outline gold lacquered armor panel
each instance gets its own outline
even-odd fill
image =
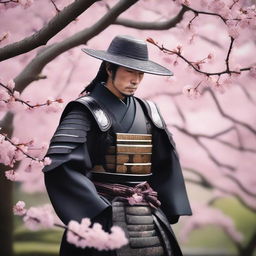
[[[152,144],[152,134],[140,134],[120,133],[116,133],[116,145],[112,146],[107,149],[107,153],[105,157],[106,164],[104,169],[102,166],[95,166],[93,170],[94,171],[102,172],[103,171],[115,173],[140,174],[147,174],[151,173],[151,166]]]

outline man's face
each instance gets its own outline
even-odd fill
[[[143,72],[134,70],[129,68],[119,66],[117,70],[113,81],[112,77],[111,72],[108,71],[109,75],[109,78],[106,85],[112,93],[113,93],[118,97],[122,99],[126,96],[130,96],[134,95],[135,91],[137,90],[138,86],[142,79],[144,75],[144,73]]]

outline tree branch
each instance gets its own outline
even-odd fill
[[[50,0],[54,7],[57,13],[61,12],[61,11],[57,6],[53,0]]]
[[[5,85],[0,82],[0,86],[6,89],[10,97],[11,98],[7,100],[3,100],[6,104],[11,101],[14,101],[22,103],[22,104],[27,106],[30,109],[36,108],[44,106],[48,106],[54,102],[63,103],[63,100],[60,98],[58,98],[54,100],[47,100],[47,102],[45,103],[38,104],[32,105],[28,102],[30,101],[25,101],[15,96],[15,91],[9,88]]]
[[[83,30],[66,39],[61,42],[51,45],[38,54],[25,68],[14,80],[16,85],[15,89],[20,92],[24,90],[28,84],[35,80],[38,75],[41,72],[45,65],[64,52],[74,47],[82,44],[86,44],[88,40],[89,40],[100,33],[116,20],[117,17],[126,10],[139,0],[130,0],[128,1],[124,0],[120,0],[116,5],[112,7],[110,11],[106,13],[103,17],[90,27]]]
[[[210,90],[208,90],[208,91],[212,97],[217,107],[217,108],[223,117],[227,118],[228,119],[234,123],[235,123],[247,129],[253,133],[255,136],[256,134],[256,130],[248,124],[236,119],[233,117],[225,113],[213,92]]]
[[[243,146],[241,142],[239,146],[235,146],[235,145],[229,142],[219,139],[218,137],[229,132],[230,131],[236,129],[233,126],[225,130],[221,131],[218,133],[211,135],[202,134],[198,133],[193,133],[189,132],[183,128],[178,127],[174,126],[174,127],[178,129],[182,132],[194,138],[199,138],[214,139],[214,140],[219,142],[224,145],[236,150],[244,152],[256,153],[256,150],[252,148],[247,148]]]
[[[197,72],[204,75],[208,76],[220,76],[224,74],[239,74],[244,71],[249,71],[250,69],[250,67],[241,68],[239,71],[229,69],[229,65],[227,62],[226,65],[227,65],[225,70],[217,72],[210,72],[202,71],[200,68],[200,64],[204,63],[204,59],[200,61],[193,61],[189,60],[184,56],[181,54],[181,50],[180,48],[172,50],[165,48],[162,44],[161,46],[155,41],[151,38],[148,38],[147,41],[152,44],[156,46],[159,50],[167,54],[171,55],[175,55],[182,59],[185,62]],[[235,41],[231,39],[231,42],[229,47],[228,54],[226,60],[227,61],[230,55],[231,50],[233,45],[233,41]]]
[[[18,3],[18,0],[1,0],[0,3],[1,4],[14,3]]]
[[[196,137],[200,138],[200,137],[208,139],[214,139],[222,144],[231,148],[239,151],[244,152],[256,153],[256,149],[245,147],[244,147],[236,127],[235,126],[231,126],[231,127],[219,132],[215,134],[210,135],[197,133],[190,133],[192,137]],[[219,137],[224,134],[232,130],[235,130],[237,134],[238,138],[239,145],[237,146],[231,143],[221,139],[217,137]],[[179,96],[182,94],[180,93],[156,93],[158,94],[151,95],[145,98],[146,99],[151,99],[156,98],[160,96],[169,96],[173,98],[174,97]],[[176,107],[178,113],[185,125],[186,121],[186,118],[182,110],[174,100],[174,103]],[[186,129],[184,128],[183,128],[184,130]]]
[[[195,15],[194,19],[193,20],[201,14],[206,15],[219,17],[224,23],[226,23],[228,19],[226,19],[219,14],[215,13],[202,11],[196,10],[186,5],[182,5],[182,7],[178,14],[173,18],[169,19],[165,21],[158,22],[152,21],[154,22],[142,22],[131,20],[118,18],[114,24],[137,29],[146,30],[166,30],[176,26],[182,19],[184,15],[184,13],[188,11],[192,11]],[[192,21],[191,19],[190,24]]]
[[[18,42],[13,43],[4,47],[0,49],[0,61],[2,61],[24,53],[25,53],[45,44],[53,37],[70,23],[76,18],[93,4],[100,0],[77,0],[73,2],[73,3],[66,7],[53,18],[41,29],[37,32],[30,36]]]
[[[251,95],[251,93],[246,89],[248,88],[244,87],[241,83],[239,83],[239,87],[245,95],[250,102],[255,105],[256,105],[256,102]]]
[[[200,180],[195,180],[190,178],[186,178],[185,176],[185,180],[186,180],[193,183],[203,186],[205,188],[213,188],[213,187],[209,181],[208,183],[208,180],[199,172],[194,169],[187,167],[182,167],[182,170],[184,170],[194,174],[200,178]]]
[[[143,30],[167,30],[173,27],[174,27],[182,20],[185,13],[188,10],[186,6],[182,6],[181,10],[179,12],[176,16],[165,21],[155,22],[156,21],[150,22],[142,22],[131,20],[126,19],[122,18],[118,18],[114,23],[116,25],[120,25],[131,28]]]
[[[255,249],[256,245],[255,247],[256,243],[256,233],[255,230],[252,236],[249,240],[248,244],[242,248],[242,247],[239,248],[240,254],[241,255],[253,255],[253,253]]]
[[[225,24],[227,20],[228,19],[223,18],[220,14],[209,12],[203,11],[199,11],[192,8],[188,6],[183,5],[181,6],[185,6],[187,9],[188,10],[192,11],[197,17],[200,13],[201,14],[212,16],[216,16],[220,18]]]
[[[195,134],[193,134],[188,131],[187,130],[176,125],[173,125],[173,127],[174,127],[183,133],[193,138],[204,150],[207,154],[209,158],[213,161],[213,163],[219,167],[222,167],[232,171],[236,170],[235,169],[235,167],[230,165],[219,162],[210,151],[200,140],[200,137]]]
[[[229,60],[232,49],[234,41],[234,38],[230,37],[230,41],[231,39],[230,44],[228,51],[227,56],[225,60],[226,66],[226,70],[227,72],[230,71],[229,62]]]
[[[0,135],[4,137],[4,140],[8,141],[9,143],[15,147],[17,151],[21,151],[23,155],[30,159],[35,161],[42,162],[43,160],[44,159],[39,159],[35,158],[32,156],[26,153],[20,146],[28,146],[25,144],[17,144],[13,143],[11,139],[9,138],[8,137],[6,134],[0,133]]]
[[[59,91],[56,97],[56,98],[60,98],[63,93],[68,87],[71,83],[72,77],[75,70],[76,69],[78,60],[79,60],[81,55],[79,55],[79,56],[76,60],[77,62],[74,62],[73,61],[72,66],[69,72],[66,80],[63,86]]]
[[[212,184],[210,180],[205,178],[203,175],[194,169],[186,167],[182,167],[182,169],[197,175],[200,179],[201,180],[196,180],[188,178],[185,177],[185,181],[186,180],[193,183],[208,189],[216,189],[229,195],[231,195],[238,199],[238,200],[242,205],[248,209],[253,212],[256,212],[256,208],[254,208],[248,205],[241,196],[237,195],[235,192],[231,191],[231,192],[227,190],[228,189],[222,187],[217,184]]]
[[[185,126],[187,123],[187,121],[185,116],[182,110],[179,105],[178,105],[174,99],[173,98],[173,102],[180,117],[184,124]]]
[[[223,46],[216,40],[209,38],[204,35],[198,35],[198,37],[207,42],[211,44],[220,49],[223,49]]]
[[[148,95],[145,97],[143,98],[147,100],[156,98],[162,96],[166,96],[175,97],[180,96],[183,94],[180,92],[167,92],[169,93],[163,92],[165,93],[161,92],[156,92],[156,93]]]
[[[225,174],[227,175],[223,175],[228,178],[238,185],[241,190],[247,194],[253,197],[256,197],[256,193],[254,193],[248,190],[242,183],[242,182],[233,176],[229,174]]]

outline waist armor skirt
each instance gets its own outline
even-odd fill
[[[162,213],[156,211],[146,204],[137,205],[130,205],[125,202],[114,201],[112,204],[113,212],[113,224],[121,227],[124,231],[129,241],[129,244],[117,250],[116,253],[117,256],[171,256],[182,255],[173,233],[169,224],[165,217]]]

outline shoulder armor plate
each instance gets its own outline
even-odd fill
[[[149,116],[154,124],[159,128],[162,129],[166,128],[165,127],[165,125],[160,114],[156,105],[154,102],[148,100],[144,100],[140,99],[140,103],[141,102],[145,105],[148,112]]]
[[[89,96],[85,96],[76,100],[76,102],[78,102],[82,104],[87,107],[94,117],[101,131],[105,132],[106,131],[111,127],[112,123],[110,118],[107,113],[106,113],[95,99]]]

